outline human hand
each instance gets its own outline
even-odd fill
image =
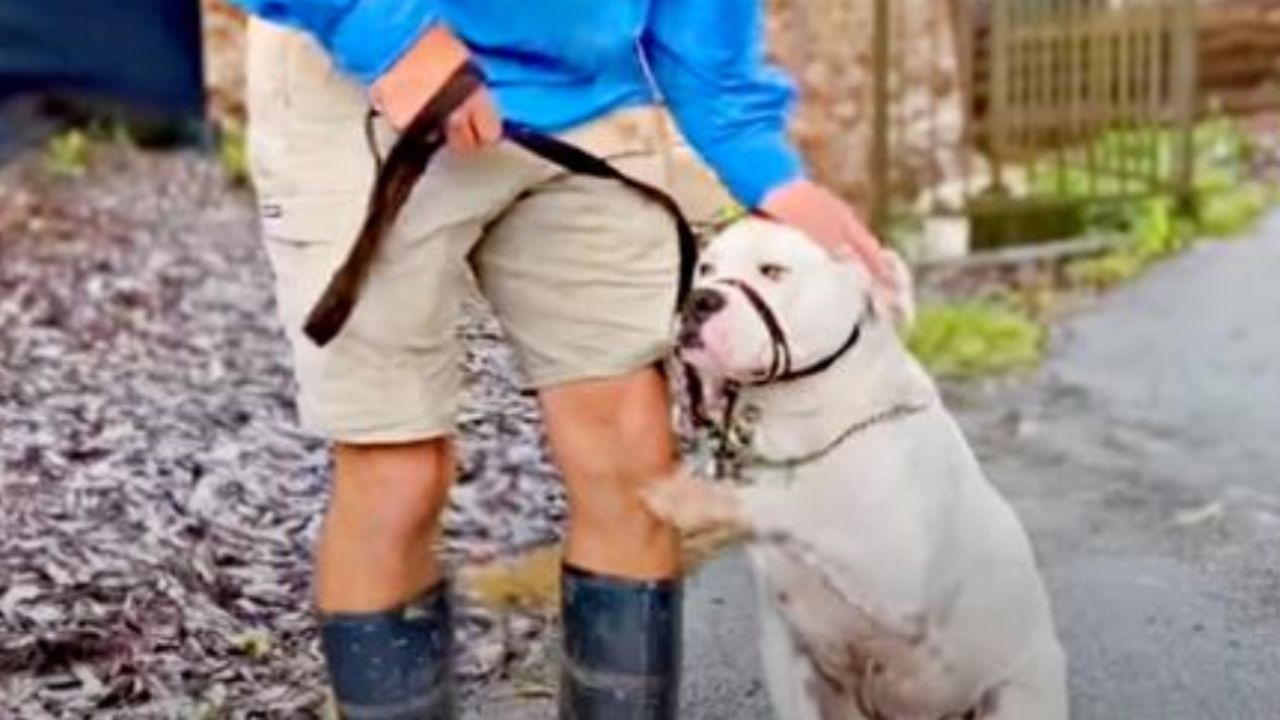
[[[470,56],[466,46],[443,25],[435,25],[385,74],[375,83],[371,91],[374,104],[395,129],[403,130]],[[502,120],[492,96],[486,88],[480,86],[446,120],[446,142],[451,149],[461,152],[471,152],[497,143],[502,137]]]
[[[478,87],[446,120],[446,141],[449,148],[457,152],[468,153],[497,144],[502,138],[502,119],[491,94],[486,87]]]
[[[799,229],[834,256],[841,259],[858,259],[874,278],[888,288],[897,288],[897,278],[877,238],[861,221],[850,206],[828,189],[812,181],[802,178],[778,187],[767,195],[759,208],[766,216]]]

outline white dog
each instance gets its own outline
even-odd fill
[[[836,262],[795,230],[755,218],[734,225],[713,242],[699,265],[697,284],[683,319],[680,354],[711,385],[740,389],[735,418],[750,425],[749,486],[706,482],[685,476],[658,485],[646,498],[652,509],[687,532],[736,530],[746,537],[761,592],[762,650],[772,701],[780,720],[1065,720],[1068,716],[1065,661],[1027,535],[1012,509],[987,480],[930,379],[899,341],[894,321],[896,308],[854,262]]]

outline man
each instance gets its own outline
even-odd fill
[[[564,173],[500,139],[503,117],[561,136],[609,159],[623,171],[652,180],[659,150],[638,110],[664,100],[690,143],[741,203],[799,228],[832,251],[880,266],[877,245],[846,204],[808,179],[784,132],[791,88],[764,63],[758,0],[235,0],[271,25],[255,22],[250,37],[250,139],[266,242],[277,278],[277,302],[293,345],[302,422],[334,440],[335,478],[317,556],[316,596],[325,655],[338,706],[346,718],[450,718],[449,602],[432,545],[455,468],[452,418],[460,374],[454,322],[472,270],[515,345],[540,399],[555,459],[568,485],[570,519],[565,551],[563,717],[605,720],[675,717],[678,693],[680,574],[677,536],[643,509],[639,490],[673,471],[676,457],[665,385],[654,365],[666,351],[679,260],[671,217],[623,185]],[[374,172],[370,141],[383,151],[459,66],[468,60],[484,70],[489,86],[473,93],[447,120],[448,149],[435,158],[371,269],[359,304],[338,338],[321,350],[299,333],[304,319],[356,234]],[[370,102],[381,115],[372,138],[365,138],[365,110]]]

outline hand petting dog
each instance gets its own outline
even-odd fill
[[[760,206],[761,213],[772,219],[795,228],[827,250],[832,256],[842,260],[859,259],[876,280],[892,289],[896,287],[896,279],[892,269],[885,257],[880,241],[848,204],[829,189],[810,180],[802,178],[785,184],[769,193]]]

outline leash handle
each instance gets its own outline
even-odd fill
[[[383,161],[379,163],[375,181],[371,190],[364,221],[353,246],[307,318],[303,328],[306,335],[319,346],[327,345],[340,331],[350,317],[372,261],[383,238],[398,218],[414,187],[424,173],[431,159],[445,143],[444,129],[447,118],[483,84],[483,74],[470,63],[461,65],[408,125]]]
[[[383,238],[395,223],[419,179],[425,174],[428,164],[445,143],[445,123],[450,114],[483,85],[484,76],[477,66],[466,62],[453,73],[440,90],[417,115],[396,141],[384,161],[378,163],[375,181],[370,192],[365,218],[353,246],[306,319],[302,330],[318,346],[324,347],[340,332],[354,310],[358,297]],[[675,200],[663,190],[626,175],[604,160],[571,144],[516,123],[506,122],[503,127],[506,138],[530,152],[570,172],[618,181],[666,210],[676,224],[680,254],[679,282],[676,303],[677,310],[683,304],[691,288],[697,249],[696,235]]]

